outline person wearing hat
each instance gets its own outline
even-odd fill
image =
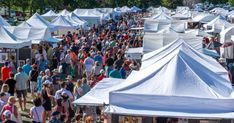
[[[29,79],[28,75],[25,73],[24,73],[22,68],[20,66],[18,69],[18,73],[16,73],[14,78],[16,81],[16,91],[17,97],[19,100],[19,104],[22,111],[23,109],[24,106],[24,110],[26,110],[26,99],[28,84],[27,84]],[[22,106],[22,95],[23,96],[23,108]]]
[[[7,110],[6,109],[3,113],[3,114],[5,118],[5,120],[1,122],[4,123],[17,123],[15,121],[11,120],[11,115],[12,115],[11,111]]]
[[[103,68],[100,72],[100,74],[97,78],[98,81],[100,81],[105,78],[105,70]]]
[[[72,94],[74,87],[74,85],[72,80],[73,80],[72,76],[70,75],[68,75],[66,79],[67,79],[66,83],[67,81],[66,85],[67,83],[67,90],[71,92]]]
[[[51,72],[53,73],[52,77],[53,83],[54,92],[55,92],[60,89],[60,85],[59,85],[58,81],[62,79],[61,78],[59,75],[58,69],[55,69]]]
[[[67,82],[63,82],[60,84],[61,88],[60,90],[56,91],[55,95],[55,99],[61,99],[62,97],[61,96],[62,92],[64,92],[65,91],[68,95],[72,103],[73,100],[74,102],[74,98],[72,94],[69,90],[65,89],[67,88]]]
[[[49,80],[51,83],[52,81],[50,69],[46,69],[45,72],[45,76],[42,77],[42,83],[46,81],[47,80]]]
[[[37,66],[38,65],[34,64],[32,65],[32,69],[29,73],[30,86],[31,96],[34,97],[34,93],[37,89],[37,78],[39,74],[38,69],[37,71]]]
[[[8,65],[10,64],[7,62],[6,61],[4,65],[1,69],[1,79],[4,81],[8,79],[11,71],[11,69]]]
[[[17,108],[15,104],[16,100],[14,96],[10,96],[8,100],[8,102],[3,108],[3,110],[2,108],[0,115],[1,113],[1,117],[3,121],[7,119],[6,118],[3,113],[7,110],[8,110],[12,113],[10,114],[14,114],[14,116],[17,120],[18,116],[18,112]]]
[[[60,112],[56,111],[55,111],[51,113],[52,117],[50,121],[48,122],[51,123],[63,123],[60,119]]]

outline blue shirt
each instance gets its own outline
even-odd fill
[[[84,95],[88,92],[90,91],[90,86],[88,85],[86,84],[88,83],[84,83],[81,87],[83,91],[83,95]]]
[[[41,92],[42,90],[42,76],[38,76],[37,81],[38,86],[37,84],[38,87],[38,92]]]
[[[27,82],[29,78],[27,74],[23,72],[19,72],[15,75],[14,79],[16,80],[16,84],[17,90],[26,90],[27,88]]]
[[[126,77],[126,71],[123,66],[122,68],[121,66],[121,69],[119,71],[122,79],[125,79]]]
[[[30,64],[25,64],[22,68],[24,73],[25,72],[28,76],[29,74],[29,73],[32,69],[31,65]]]
[[[102,63],[102,56],[100,55],[95,55],[94,57],[94,61],[98,61],[101,65]]]
[[[114,69],[109,73],[109,77],[114,78],[121,78],[120,72],[118,70]]]

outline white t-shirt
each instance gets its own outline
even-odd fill
[[[56,91],[55,95],[55,99],[59,99],[62,98],[61,95],[63,92],[66,92],[71,100],[75,99],[74,98],[71,92],[63,88],[59,89],[61,90]]]
[[[88,57],[84,60],[85,71],[86,70],[87,71],[91,71],[94,63],[94,60],[92,58]]]
[[[36,122],[43,122],[43,115],[42,115],[44,111],[45,110],[43,106],[35,107],[34,105],[30,110],[31,113],[32,111],[32,120]]]

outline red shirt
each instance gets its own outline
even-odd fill
[[[103,74],[102,74],[98,76],[97,80],[100,81],[106,76]]]
[[[1,76],[3,81],[7,80],[9,77],[10,71],[11,73],[11,69],[12,68],[8,67],[5,66],[1,68]]]

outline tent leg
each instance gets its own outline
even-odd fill
[[[17,68],[20,67],[19,60],[19,49],[16,49],[16,56]]]

